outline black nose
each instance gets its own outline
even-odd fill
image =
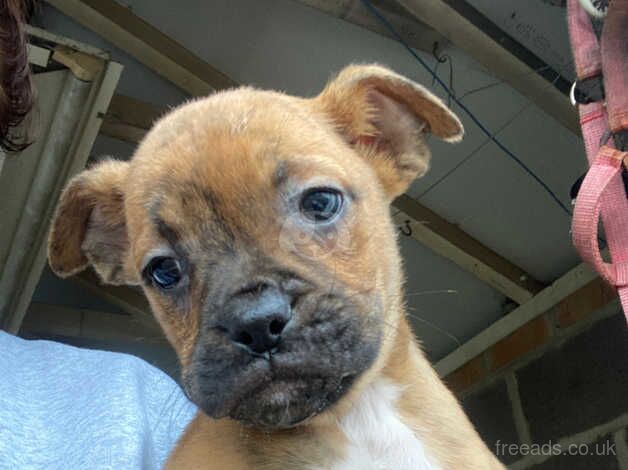
[[[290,320],[292,315],[289,297],[280,291],[277,287],[264,284],[258,284],[237,293],[229,302],[228,317],[224,323],[223,328],[234,343],[244,347],[253,354],[262,354],[275,351],[281,340],[281,335],[285,327]]]

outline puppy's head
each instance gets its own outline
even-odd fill
[[[462,134],[461,123],[438,99],[416,84],[380,66],[348,66],[315,99],[304,99],[246,88],[227,91],[183,105],[162,119],[147,136],[130,162],[107,161],[76,176],[63,193],[51,231],[49,253],[52,270],[65,277],[91,265],[108,283],[141,285],[160,324],[176,350],[182,364],[184,389],[210,417],[228,416],[250,424],[267,427],[289,427],[327,410],[352,387],[358,388],[375,376],[388,354],[401,318],[400,265],[388,204],[428,168],[429,156],[423,137],[429,132],[445,140],[458,140]]]

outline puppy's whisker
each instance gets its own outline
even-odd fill
[[[427,295],[444,294],[459,294],[459,291],[454,289],[438,289],[436,290],[432,290],[410,293],[406,294],[406,297],[410,297]]]
[[[446,336],[455,342],[460,347],[462,343],[457,337],[443,329],[437,325],[424,318],[417,315],[418,314],[413,314],[409,312],[406,312],[406,316],[429,326],[433,329]],[[411,308],[405,307],[409,310]]]

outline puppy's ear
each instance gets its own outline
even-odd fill
[[[49,263],[53,271],[61,277],[67,277],[84,269],[91,264],[104,282],[112,284],[137,284],[138,280],[129,263],[129,244],[124,212],[124,188],[129,163],[120,161],[105,161],[73,178],[63,192],[53,219],[48,248]]]
[[[458,142],[463,136],[463,126],[459,120],[438,98],[421,86],[383,67],[376,65],[353,65],[344,69],[314,100],[314,104],[330,118],[340,134],[351,145],[373,165],[385,190],[391,199],[404,192],[415,178],[424,174],[429,167],[430,153],[424,141],[424,135],[428,133],[448,142]]]

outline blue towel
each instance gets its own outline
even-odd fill
[[[27,341],[0,331],[0,470],[55,469],[160,469],[177,440],[196,411],[175,382],[167,375],[138,358],[124,354],[82,349],[48,341]]]

